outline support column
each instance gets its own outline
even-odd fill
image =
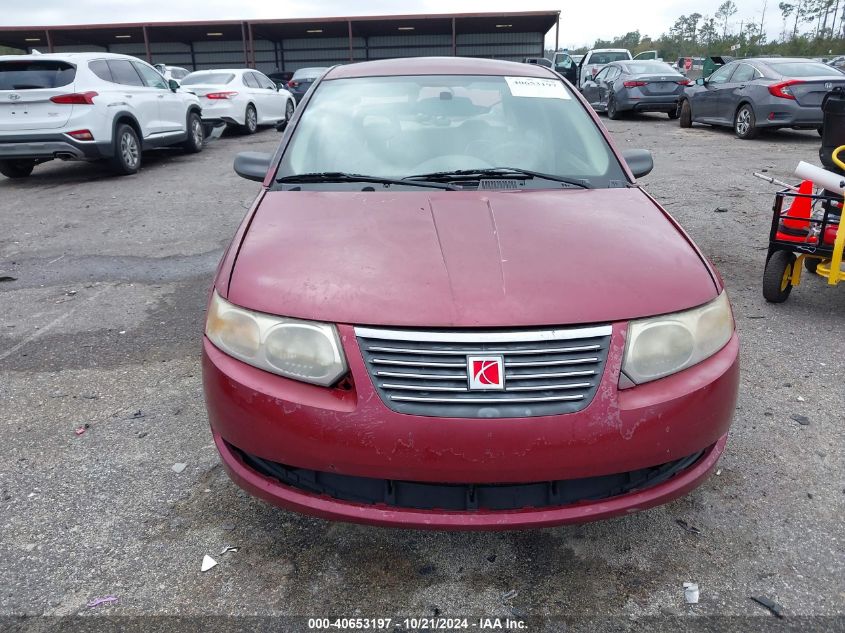
[[[194,42],[190,40],[189,44],[191,57],[192,70],[195,71],[197,70],[196,58],[195,51]]]
[[[46,40],[47,44],[49,53],[54,53],[54,48],[51,34],[49,29],[45,29]]]
[[[456,18],[453,17],[451,21],[452,31],[452,55],[457,57],[457,47]]]
[[[349,55],[349,61],[354,63],[353,33],[352,28],[352,21],[348,20],[348,33]]]
[[[244,66],[249,66],[249,60],[247,46],[247,40],[245,23],[241,23],[242,38],[242,42],[244,58]]]
[[[251,69],[256,67],[256,61],[254,41],[253,30],[251,21],[247,25],[249,45],[249,51],[251,63],[250,65]]]
[[[142,29],[144,41],[146,59],[147,63],[152,64],[152,57],[150,44],[148,30],[146,24]]]
[[[554,51],[557,52],[559,48],[559,42],[560,20],[560,13],[558,13],[558,18],[556,22],[555,29],[555,47]]]

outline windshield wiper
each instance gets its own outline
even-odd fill
[[[326,183],[349,182],[359,182],[424,187],[445,190],[458,190],[453,185],[430,182],[409,181],[402,179],[395,179],[341,172],[317,172],[279,177],[275,182],[288,184],[303,183]]]
[[[568,178],[560,176],[538,172],[520,168],[506,167],[466,169],[451,171],[445,171],[409,176],[404,180],[419,181],[431,181],[435,182],[450,181],[475,180],[481,178],[488,179],[492,178],[525,179],[535,178],[558,182],[580,188],[588,189],[592,187],[584,180]]]

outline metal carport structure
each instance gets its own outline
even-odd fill
[[[415,15],[175,22],[104,24],[29,27],[0,26],[0,44],[24,51],[63,52],[99,50],[133,55],[151,62],[183,66],[192,70],[215,67],[254,67],[266,72],[291,71],[308,66],[322,66],[381,58],[432,55],[483,57],[516,60],[543,55],[546,34],[554,27],[557,46],[560,11],[536,11],[532,12]]]

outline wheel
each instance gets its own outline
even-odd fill
[[[289,123],[294,114],[295,110],[295,106],[294,101],[288,100],[285,111],[285,123]]]
[[[614,98],[612,96],[608,98],[607,111],[607,117],[612,120],[618,120],[621,116],[617,108],[617,105]]]
[[[669,119],[674,120],[679,118],[680,114],[680,106],[679,106],[674,109],[670,111],[667,113],[669,118]]]
[[[749,104],[744,104],[736,112],[734,124],[735,135],[739,138],[745,140],[756,138],[760,130],[756,126],[756,119],[753,110]]]
[[[203,150],[204,142],[204,131],[200,115],[195,112],[191,112],[188,117],[187,122],[188,137],[183,144],[183,149],[188,153],[197,153]]]
[[[816,258],[804,257],[804,268],[809,272],[815,274],[817,270],[818,266],[821,262],[821,260]]]
[[[789,251],[776,251],[769,259],[766,265],[763,278],[763,296],[769,303],[780,303],[786,301],[792,291],[791,278],[796,257]]]
[[[823,137],[824,133],[823,127],[819,127],[818,129],[817,127],[817,131],[819,135],[819,136]]]
[[[247,134],[253,134],[257,131],[258,125],[258,121],[257,112],[254,106],[251,104],[247,106],[245,114],[245,123],[242,130]]]
[[[0,160],[0,173],[11,179],[20,179],[28,177],[32,172],[36,163],[32,160]]]
[[[685,128],[692,128],[692,119],[691,106],[689,100],[684,99],[679,106],[680,110],[679,115],[679,123],[680,127]]]
[[[117,174],[128,175],[137,173],[141,165],[141,146],[136,132],[129,124],[119,124],[117,127],[114,140],[114,151],[111,161],[112,168]]]

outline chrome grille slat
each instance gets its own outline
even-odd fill
[[[469,392],[468,388],[464,387],[425,386],[419,385],[389,384],[386,383],[378,385],[383,389],[387,389],[424,392],[448,392],[465,393]]]
[[[601,345],[589,345],[576,347],[541,349],[511,350],[484,350],[484,354],[499,355],[528,355],[551,354],[579,353],[597,351],[601,350]],[[464,349],[456,350],[429,350],[376,346],[372,347],[367,347],[367,351],[372,352],[387,353],[447,356],[464,356],[477,353],[479,350]]]
[[[550,391],[572,389],[588,389],[593,385],[590,383],[574,383],[572,384],[541,385],[523,386],[511,386],[506,389],[510,392]]]
[[[552,373],[530,374],[518,374],[506,373],[506,380],[532,380],[537,379],[560,378],[583,377],[596,375],[596,371],[572,371],[574,372]]]
[[[399,396],[391,395],[390,400],[399,402],[436,403],[461,404],[496,404],[504,402],[513,403],[541,403],[575,401],[583,400],[584,395],[568,396],[557,396],[532,398],[524,397],[503,399],[505,398],[448,398],[405,396]]]
[[[591,357],[593,358],[579,359],[553,360],[549,361],[534,361],[506,362],[504,367],[546,367],[595,363],[599,362],[599,357]]]
[[[466,374],[460,375],[444,375],[430,374],[408,373],[381,371],[377,371],[373,374],[378,377],[393,378],[412,378],[438,380],[467,380]]]
[[[514,418],[573,413],[587,407],[594,397],[605,368],[612,330],[609,325],[570,329],[498,331],[420,331],[355,328],[361,352],[377,393],[388,408],[401,413],[434,417],[473,418]],[[486,391],[470,389],[467,362],[467,356],[494,356],[503,359],[504,389]]]
[[[403,366],[429,368],[466,368],[466,362],[458,363],[444,363],[434,362],[412,361],[405,361],[401,360],[376,358],[371,360],[370,362],[377,365]]]

